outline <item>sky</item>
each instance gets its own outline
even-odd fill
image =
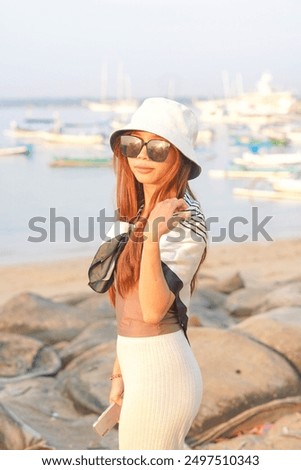
[[[30,98],[117,97],[175,96],[200,97],[223,96],[222,73],[226,71],[234,88],[238,74],[242,77],[243,90],[252,91],[263,72],[272,73],[274,89],[288,90],[301,97],[301,0],[31,0],[1,0],[0,11],[0,99]]]

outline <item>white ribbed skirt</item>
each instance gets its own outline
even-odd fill
[[[149,337],[133,337],[117,336],[117,354],[124,382],[124,395],[119,424],[119,450],[155,450],[184,449],[184,440],[199,409],[202,396],[202,379],[200,369],[192,350],[185,337],[183,331],[179,330],[173,333]]]

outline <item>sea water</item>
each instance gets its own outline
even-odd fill
[[[0,157],[0,265],[63,259],[82,256],[93,256],[102,239],[103,228],[97,221],[97,217],[110,216],[114,215],[115,201],[115,176],[112,167],[88,168],[56,168],[49,165],[53,158],[61,156],[80,157],[112,156],[108,144],[108,137],[111,131],[110,124],[111,116],[104,116],[81,106],[48,106],[33,108],[22,106],[0,108],[0,147],[32,143],[31,156],[14,156]],[[278,239],[299,237],[301,232],[300,202],[284,200],[271,200],[240,198],[232,193],[234,187],[250,185],[245,180],[213,179],[208,176],[209,169],[222,169],[227,167],[232,156],[227,126],[220,124],[214,125],[215,137],[213,142],[198,149],[199,162],[203,168],[201,176],[191,182],[191,187],[200,202],[209,226],[209,239],[211,243],[239,243],[251,241],[266,241]],[[16,139],[3,134],[13,120],[21,124],[25,118],[51,118],[58,115],[63,123],[85,124],[97,128],[104,136],[104,145],[101,149],[90,147],[80,147],[44,143],[33,139]],[[267,217],[263,232],[256,231],[256,226]],[[104,227],[109,228],[109,220]],[[39,226],[39,231],[31,229]]]

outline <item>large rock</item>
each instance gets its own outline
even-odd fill
[[[255,427],[248,432],[241,433],[236,437],[222,439],[218,439],[218,442],[206,443],[195,447],[196,449],[213,450],[287,450],[301,450],[300,440],[301,436],[300,432],[301,426],[301,415],[300,411],[295,413],[291,413],[281,417],[272,423],[267,420],[267,422],[261,426]]]
[[[193,308],[195,307],[200,308],[204,307],[206,308],[213,309],[223,307],[227,298],[227,295],[216,291],[211,288],[201,288],[196,289],[193,293],[191,299],[191,307]]]
[[[94,347],[86,351],[71,361],[57,376],[60,384],[60,389],[71,398],[78,408],[85,412],[101,413],[109,403],[109,394],[111,386],[111,382],[109,378],[112,372],[113,365],[116,355],[116,344],[114,340]]]
[[[258,314],[278,307],[301,307],[301,281],[297,282],[292,282],[286,285],[277,287],[273,291],[269,293],[264,297],[260,306],[259,305]]]
[[[0,427],[1,431],[0,436],[0,450],[47,450],[54,448],[48,445],[47,445],[41,434],[36,431],[29,425],[25,423],[8,408],[3,404],[0,403]]]
[[[244,411],[257,405],[281,398],[295,396],[301,393],[300,376],[287,360],[269,348],[235,331],[229,331],[221,329],[190,327],[188,334],[192,347],[200,366],[204,382],[204,392],[201,407],[191,429],[191,437],[195,433],[203,432],[212,427],[226,421]]]
[[[216,289],[221,292],[227,294],[228,294],[246,286],[243,279],[240,273],[236,272],[237,273],[231,274],[220,279],[219,280],[216,285]]]
[[[246,317],[253,315],[257,313],[265,298],[269,291],[268,287],[259,288],[253,287],[239,289],[229,294],[225,303],[225,307],[230,314],[235,317],[241,318]]]
[[[190,312],[188,325],[195,326],[217,327],[222,328],[227,328],[231,326],[236,324],[236,320],[230,316],[226,310],[221,307],[212,309],[205,307],[201,307],[194,303],[190,308]]]
[[[240,288],[245,287],[245,282],[240,272],[235,272],[231,269],[226,273],[221,276],[209,276],[205,274],[207,273],[200,272],[197,278],[197,288],[206,288],[223,293],[228,294]]]
[[[290,397],[267,402],[246,410],[230,419],[207,430],[200,430],[199,433],[195,432],[188,441],[192,448],[205,448],[212,443],[226,439],[234,439],[236,435],[245,434],[252,434],[252,432],[263,432],[271,427],[272,423],[276,422],[281,417],[291,414],[301,412],[301,396]]]
[[[94,323],[83,330],[80,334],[64,347],[60,350],[59,354],[62,360],[64,365],[65,365],[72,360],[80,356],[84,352],[94,347],[99,345],[103,345],[108,343],[115,339],[117,334],[116,325],[116,319],[102,319],[104,320]]]
[[[98,415],[93,413],[85,416],[77,410],[71,400],[61,394],[57,387],[56,380],[49,378],[39,378],[23,382],[16,387],[8,387],[0,393],[0,399],[2,407],[0,411],[0,422],[5,424],[5,434],[0,433],[0,447],[8,449],[39,448],[68,449],[95,449],[104,448],[92,426]]]
[[[98,319],[102,318],[115,318],[115,312],[114,308],[110,302],[107,294],[102,294],[92,293],[88,298],[82,301],[77,304],[81,309],[89,313],[89,315],[93,314],[98,316]]]
[[[226,294],[216,291],[208,287],[198,287],[193,293],[189,308],[189,324],[195,326],[215,326],[224,328],[234,324],[235,322],[229,315],[224,306],[227,297]]]
[[[280,307],[247,319],[232,328],[231,330],[243,333],[263,343],[284,356],[292,363],[301,374],[301,307]]]
[[[53,375],[57,373],[61,366],[60,358],[52,347],[46,346],[41,342],[32,338],[20,335],[7,333],[2,333],[0,339],[0,386],[9,383],[14,382],[41,375]]]
[[[46,343],[51,344],[66,340],[69,341],[79,334],[88,325],[99,319],[96,313],[91,313],[87,310],[83,310],[76,307],[71,307],[63,303],[54,302],[48,299],[32,293],[23,293],[8,301],[3,307],[0,317],[0,331],[11,332],[30,336]]]

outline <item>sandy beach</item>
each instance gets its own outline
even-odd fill
[[[269,242],[259,242],[224,244],[210,244],[207,257],[200,272],[200,277],[211,277],[220,279],[238,270],[243,277],[246,284],[251,287],[255,281],[276,282],[300,276],[301,248],[301,238],[299,239],[286,239]],[[83,295],[92,291],[87,284],[87,271],[93,257],[94,253],[89,257],[82,257],[58,261],[14,265],[0,266],[0,306],[12,297],[22,292],[32,292],[50,298],[58,298],[65,295],[77,293]]]

